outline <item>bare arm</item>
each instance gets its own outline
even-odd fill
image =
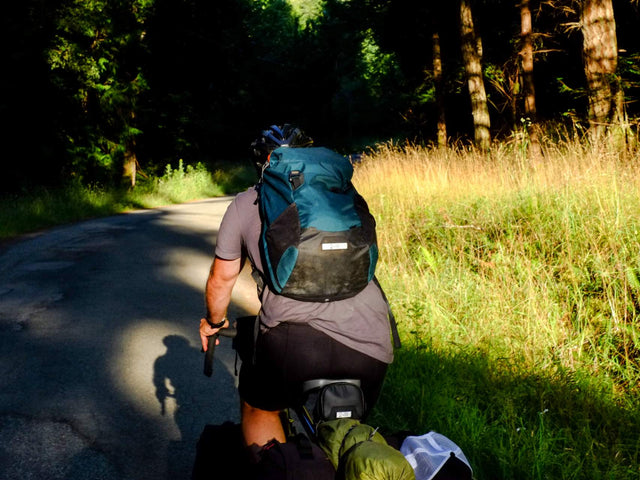
[[[212,264],[206,286],[205,293],[205,297],[207,312],[207,317],[201,319],[199,329],[203,350],[207,350],[208,337],[217,333],[219,329],[212,328],[207,321],[215,324],[220,322],[225,316],[231,298],[231,294],[236,281],[240,273],[242,264],[241,259],[231,260],[226,260],[216,257]],[[227,328],[229,324],[227,320],[222,328]]]

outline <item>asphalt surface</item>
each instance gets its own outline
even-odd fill
[[[222,198],[99,219],[46,231],[0,247],[0,480],[61,479],[190,479],[197,440],[205,425],[238,420],[238,402],[234,369],[235,356],[226,338],[216,350],[213,378],[205,378],[197,328],[203,309],[203,292],[219,224],[230,198]],[[258,311],[254,285],[245,271],[234,292],[231,315],[246,315]]]

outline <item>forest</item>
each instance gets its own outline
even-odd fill
[[[85,185],[135,185],[136,179],[157,174],[168,164],[246,160],[248,144],[260,128],[273,123],[297,122],[319,143],[347,152],[361,151],[380,142],[466,146],[489,152],[496,142],[525,142],[532,159],[539,154],[538,144],[565,135],[579,135],[587,141],[595,136],[614,135],[623,147],[638,139],[640,76],[640,7],[637,0],[454,0],[23,0],[6,4],[0,30],[7,53],[1,78],[4,158],[1,192],[21,192],[33,187],[78,182]]]
[[[386,431],[440,431],[461,445],[479,479],[535,479],[640,480],[640,236],[640,33],[640,0],[135,0],[18,0],[5,4],[0,31],[6,53],[0,78],[3,152],[0,180],[0,248],[23,234],[88,218],[236,193],[255,180],[248,147],[261,129],[273,123],[297,123],[319,144],[346,154],[364,153],[354,171],[354,182],[375,215],[380,248],[379,277],[397,317],[404,348],[397,349],[370,423]]]

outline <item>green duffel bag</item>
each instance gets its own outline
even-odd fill
[[[337,470],[336,479],[341,480],[415,480],[415,474],[413,469],[400,451],[388,445],[383,436],[372,427],[352,419],[339,419],[321,423],[317,429],[318,443]]]

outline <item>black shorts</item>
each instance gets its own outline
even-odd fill
[[[371,409],[379,396],[387,368],[387,364],[350,348],[333,339],[327,335],[305,324],[282,323],[258,337],[256,349],[255,365],[245,361],[241,367],[239,381],[239,393],[241,398],[251,406],[259,409],[273,411],[297,405],[302,401],[302,383],[307,380],[324,378],[329,379],[360,379],[368,411]]]

